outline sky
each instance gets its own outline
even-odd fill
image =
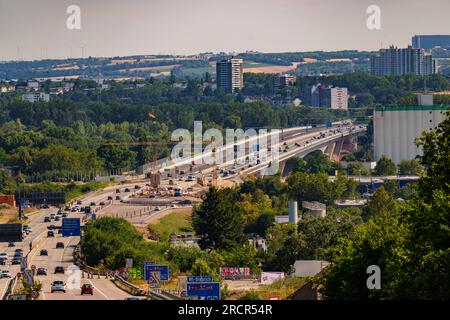
[[[157,54],[193,54],[201,52],[241,52],[252,50],[264,52],[329,51],[349,49],[364,50],[377,50],[392,44],[400,47],[409,45],[414,34],[450,34],[450,0],[250,0],[55,0],[0,0],[0,60],[28,60],[46,58],[57,58],[97,56],[115,56]],[[376,5],[380,7],[381,30],[369,30],[365,24],[369,16],[366,11],[369,5]],[[80,7],[81,28],[73,30],[67,29],[66,22],[70,14],[65,12],[70,5],[76,5]]]

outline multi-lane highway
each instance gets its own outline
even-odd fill
[[[15,243],[15,247],[8,247],[8,243],[0,243],[0,253],[5,252],[9,255],[5,266],[0,266],[0,270],[9,270],[13,278],[20,270],[20,265],[11,265],[11,259],[14,254],[15,249],[22,248],[24,257],[27,255],[28,267],[45,268],[48,275],[39,275],[34,278],[43,283],[43,288],[42,293],[39,298],[46,300],[74,300],[83,299],[106,300],[122,300],[129,295],[114,285],[112,281],[103,277],[99,280],[96,276],[95,279],[81,278],[79,283],[75,281],[75,285],[72,284],[73,280],[82,274],[77,271],[73,264],[73,251],[80,241],[80,237],[64,237],[55,230],[55,237],[47,237],[48,226],[53,225],[57,227],[61,227],[62,221],[58,221],[44,222],[44,218],[50,216],[50,213],[56,213],[58,209],[54,207],[40,210],[29,216],[27,223],[33,230],[25,239],[24,241]],[[135,184],[129,184],[118,187],[109,187],[103,190],[87,194],[82,200],[81,206],[89,206],[93,201],[97,205],[102,201],[106,203],[108,196],[112,196],[117,188],[124,194],[126,188],[132,189]],[[51,283],[55,280],[63,280],[66,284],[66,293],[60,292],[51,293]],[[93,295],[81,295],[81,290],[80,286],[85,283],[94,286]],[[4,295],[10,279],[4,278],[0,280],[0,294]],[[69,218],[76,217],[81,218],[84,213],[76,212],[67,212]],[[55,274],[55,267],[62,266],[65,272],[64,274]],[[65,248],[56,248],[56,242],[62,242]],[[43,249],[47,250],[48,255],[41,256],[39,252]],[[30,242],[32,242],[33,248],[30,252],[29,248]]]

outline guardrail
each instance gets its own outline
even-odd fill
[[[8,297],[13,293],[17,278],[15,275],[9,282],[7,288],[3,297],[2,296],[2,300],[8,300]]]
[[[140,288],[135,286],[124,279],[118,275],[115,275],[113,281],[116,286],[130,294],[136,296],[142,296],[146,295],[146,291]]]

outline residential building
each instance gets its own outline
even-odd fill
[[[46,93],[40,92],[32,92],[22,95],[22,99],[26,101],[32,102],[32,103],[40,101],[49,102],[50,98],[50,95]]]
[[[302,201],[302,210],[306,213],[304,214],[309,214],[315,217],[325,217],[326,215],[326,205],[319,202],[313,201],[315,202]]]
[[[395,164],[399,164],[401,160],[411,160],[422,153],[421,148],[416,146],[415,139],[421,136],[422,132],[435,130],[445,117],[445,111],[450,109],[450,106],[438,105],[430,105],[429,97],[418,98],[424,105],[412,106],[401,106],[379,107],[374,110],[374,152],[375,160],[379,160],[383,154],[392,159]]]
[[[243,90],[242,89],[244,85],[243,74],[243,59],[232,58],[216,62],[216,76],[217,88],[223,88],[226,93],[234,93],[239,90]]]
[[[432,49],[437,47],[450,49],[450,35],[416,35],[412,37],[412,44],[413,48],[420,49],[418,48],[427,49]]]
[[[382,49],[376,54],[371,57],[370,62],[370,69],[371,75],[377,76],[390,75],[404,75],[408,74],[425,75],[433,74],[437,72],[436,62],[433,58],[431,54],[426,53],[424,49],[418,49],[410,46],[407,48],[399,48],[391,46],[389,49]]]
[[[28,81],[27,84],[27,90],[30,91],[38,91],[40,86],[40,85],[38,81]]]
[[[348,90],[349,89],[345,88],[326,86],[322,84],[319,84],[311,86],[306,86],[302,89],[301,96],[302,103],[307,106],[328,108],[333,109],[348,109]]]
[[[273,87],[276,89],[282,89],[295,84],[296,80],[296,76],[295,75],[285,74],[282,74],[274,76],[273,81]]]

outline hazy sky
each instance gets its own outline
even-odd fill
[[[208,51],[219,52],[255,50],[266,52],[357,49],[362,50],[375,50],[393,44],[406,47],[414,34],[450,34],[450,0],[158,0],[0,0],[0,60],[21,59],[62,58],[71,56],[81,57],[83,45],[85,56],[104,56],[146,54],[189,54]],[[381,30],[368,30],[366,26],[367,7],[374,4],[381,8]],[[66,26],[67,15],[66,8],[70,5],[78,5],[81,9],[81,30],[69,30]]]

